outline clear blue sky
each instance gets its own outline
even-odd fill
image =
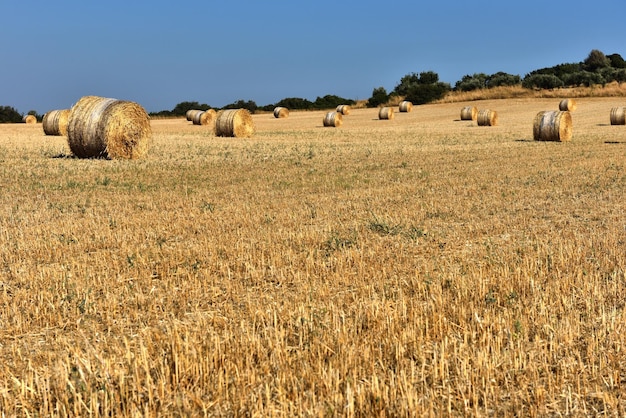
[[[533,70],[563,63],[583,61],[592,49],[626,56],[626,0],[582,1],[531,0],[519,1],[472,0],[392,1],[348,0],[330,1],[188,1],[184,2],[119,0],[96,1],[0,0],[0,105],[12,106],[22,113],[34,110],[43,115],[47,110],[68,108],[83,95],[97,95],[138,102],[149,111],[169,110],[182,101],[196,101],[218,107],[240,100],[254,100],[260,107],[290,96],[313,100],[328,93],[351,99],[368,99],[377,86],[391,91],[405,74],[433,71],[452,86],[466,74],[505,72],[522,76]]]

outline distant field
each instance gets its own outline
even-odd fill
[[[292,112],[287,119],[275,119],[271,113],[253,115],[257,131],[251,139],[215,138],[208,129],[180,119],[152,120],[154,143],[146,159],[136,161],[72,159],[65,138],[44,136],[41,125],[0,125],[0,410],[3,416],[465,416],[626,416],[626,126],[610,126],[610,108],[626,105],[623,97],[577,99],[571,142],[533,142],[533,118],[540,110],[558,110],[559,98],[524,98],[424,105],[385,121],[377,120],[377,109],[353,109],[340,128],[322,128],[323,112]],[[460,111],[465,104],[498,112],[498,126],[478,128],[475,121],[460,121]]]

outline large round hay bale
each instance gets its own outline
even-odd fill
[[[215,123],[217,112],[213,109],[209,109],[205,111],[198,111],[193,113],[192,120],[193,125],[208,125],[213,126]]]
[[[338,105],[335,111],[343,115],[349,115],[351,111],[351,107],[348,105]]]
[[[273,114],[275,118],[287,118],[289,115],[289,109],[288,109],[285,107],[275,107]]]
[[[28,114],[28,115],[23,116],[22,121],[27,124],[35,124],[37,123],[37,119],[36,116]]]
[[[562,111],[575,111],[577,107],[577,102],[573,99],[564,99],[560,101],[559,106],[559,110]]]
[[[46,113],[43,118],[42,123],[44,132],[46,135],[63,136],[67,135],[67,131],[69,120],[70,109],[64,109],[60,110],[52,110]]]
[[[624,107],[615,107],[611,109],[610,116],[610,121],[611,125],[625,125],[626,123],[626,108]]]
[[[466,106],[462,108],[461,113],[461,120],[472,120],[472,121],[477,119],[478,109],[474,106]]]
[[[378,115],[380,120],[390,120],[394,118],[394,109],[391,107],[383,107],[379,109],[379,113]]]
[[[342,124],[342,113],[338,112],[328,112],[325,116],[323,120],[323,125],[326,127],[340,127]]]
[[[186,117],[187,121],[193,122],[194,117],[196,114],[204,112],[204,110],[192,109],[191,109],[186,112]]]
[[[478,126],[496,126],[498,119],[497,112],[492,110],[480,110],[477,115],[477,122]]]
[[[399,105],[399,111],[404,113],[407,112],[411,112],[413,108],[413,103],[409,101],[401,101]]]
[[[568,111],[541,111],[536,114],[533,124],[533,136],[534,140],[543,141],[557,141],[561,142],[566,141],[570,141],[572,137],[572,122],[571,113]]]
[[[255,132],[255,127],[253,119],[250,113],[247,109],[228,109],[224,110],[220,110],[217,114],[215,128],[216,136],[227,137],[251,137]]]
[[[138,104],[133,102],[95,96],[83,96],[70,110],[67,135],[70,148],[74,155],[80,158],[104,157],[114,159],[137,159],[146,155],[151,144],[151,127],[149,117],[144,108]]]

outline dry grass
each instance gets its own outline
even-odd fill
[[[377,118],[377,109],[355,109],[340,129],[323,129],[323,112],[294,112],[279,122],[271,114],[253,115],[257,131],[253,138],[235,141],[195,128],[181,119],[152,121],[155,145],[142,161],[71,159],[65,139],[45,136],[37,125],[0,125],[0,232],[0,410],[8,416],[575,416],[626,415],[626,319],[624,315],[626,287],[626,173],[626,134],[623,127],[609,125],[609,110],[620,102],[610,98],[580,98],[573,119],[573,138],[567,143],[533,141],[533,119],[539,110],[557,107],[558,100],[520,99],[483,101],[479,107],[498,109],[499,124],[487,130],[458,119],[459,103],[418,106],[383,125]]]

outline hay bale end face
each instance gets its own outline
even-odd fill
[[[480,110],[477,115],[477,122],[478,126],[496,126],[498,121],[498,116],[496,111],[489,110],[485,109],[486,110]]]
[[[225,137],[251,137],[255,132],[255,127],[253,119],[250,113],[247,109],[227,109],[225,110],[221,110],[217,113],[215,125],[215,132],[216,136]]]
[[[476,107],[472,106],[466,106],[462,108],[461,113],[461,120],[472,120],[472,121],[477,119],[478,110]]]
[[[349,115],[351,111],[351,107],[348,105],[338,105],[336,109],[336,112],[341,114],[344,115]]]
[[[195,109],[191,109],[186,112],[186,117],[187,121],[193,122],[193,119],[196,114],[201,113],[204,111],[202,110]]]
[[[394,118],[394,109],[390,107],[381,107],[379,111],[379,115],[378,115],[380,120],[390,120]]]
[[[533,124],[533,139],[539,141],[557,141],[559,142],[570,141],[572,137],[572,122],[571,113],[568,111],[541,111],[535,116]]]
[[[143,107],[133,102],[95,96],[83,96],[70,110],[67,135],[70,148],[74,155],[80,158],[92,158],[101,157],[113,159],[137,159],[147,155],[152,140],[149,116]]]
[[[273,112],[274,117],[277,118],[287,118],[289,115],[289,109],[288,109],[284,107],[276,107]]]
[[[34,115],[30,115],[24,115],[22,119],[23,123],[30,124],[35,124],[37,123],[37,119]]]
[[[342,113],[338,112],[334,111],[336,112],[328,112],[325,116],[323,120],[323,126],[326,127],[340,127],[342,124]]]
[[[626,125],[626,108],[624,107],[615,107],[611,109],[610,116],[610,124],[613,125]]]
[[[399,112],[406,113],[411,112],[413,108],[413,103],[409,101],[401,101],[399,105]]]
[[[559,110],[562,111],[575,111],[577,107],[577,102],[573,99],[564,99],[560,101],[559,106]]]
[[[197,111],[193,113],[192,119],[192,123],[195,125],[210,126],[214,126],[215,124],[217,112],[213,109],[209,109],[205,111]]]
[[[52,110],[46,113],[43,118],[42,123],[44,132],[46,135],[57,136],[66,136],[68,127],[69,119],[70,109],[64,109],[60,110]]]

